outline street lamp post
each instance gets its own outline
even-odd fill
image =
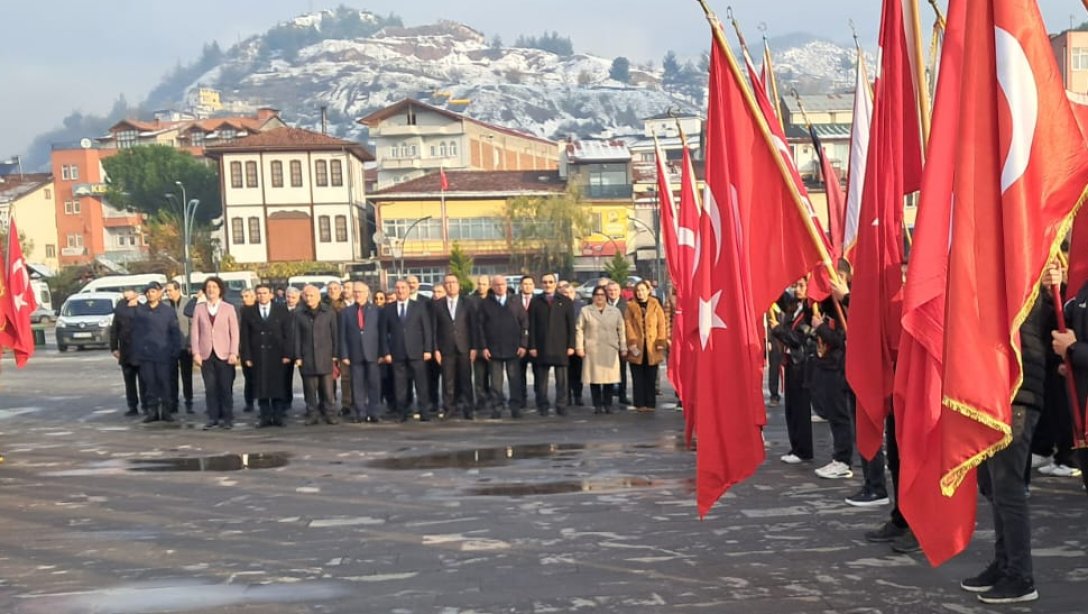
[[[400,267],[402,276],[405,269],[404,254],[404,248],[411,232],[416,226],[422,222],[433,219],[433,216],[427,216],[416,220],[407,228],[403,237],[401,240],[401,257],[400,255],[401,265]]]
[[[655,244],[655,256],[654,265],[655,277],[662,286],[662,290],[667,290],[667,285],[661,276],[661,247],[660,234],[657,228],[658,224],[657,218],[655,216],[655,223],[653,228],[641,220],[629,215],[628,220],[634,224],[651,233],[654,238]]]
[[[183,257],[183,263],[185,279],[185,293],[190,295],[192,286],[191,277],[192,272],[191,253],[191,235],[195,220],[196,211],[200,203],[199,199],[188,200],[185,188],[181,181],[174,182],[180,188],[182,195],[180,210],[182,225]],[[177,196],[169,192],[166,197],[174,203]]]

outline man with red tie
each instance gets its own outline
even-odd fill
[[[379,423],[379,407],[381,395],[380,360],[386,353],[381,324],[381,309],[369,301],[370,289],[365,283],[355,282],[353,286],[353,304],[340,311],[340,360],[342,367],[347,367],[350,371],[352,422]]]

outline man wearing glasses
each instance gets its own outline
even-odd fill
[[[575,320],[571,300],[556,292],[557,280],[554,274],[549,273],[542,276],[543,293],[532,300],[529,311],[529,353],[533,360],[538,413],[543,416],[548,415],[547,385],[549,370],[553,368],[556,385],[555,405],[557,415],[563,416],[567,415],[568,395],[568,374],[569,358],[574,354],[575,340]]]

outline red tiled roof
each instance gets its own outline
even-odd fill
[[[553,145],[557,144],[553,141],[511,128],[482,121],[465,115],[441,108],[410,98],[406,98],[398,102],[377,111],[357,120],[357,123],[369,126],[373,126],[384,120],[401,112],[410,105],[445,116],[451,119],[467,121],[494,131]]]
[[[350,151],[363,161],[373,161],[373,156],[359,143],[329,136],[303,129],[290,127],[280,127],[233,141],[206,147],[206,155],[213,158],[225,153],[255,151],[337,151],[346,150]]]
[[[560,178],[558,171],[536,170],[534,171],[447,171],[448,188],[446,192],[447,197],[485,193],[511,194],[532,193],[560,193],[566,189],[566,181]],[[440,172],[433,172],[421,177],[395,185],[371,194],[373,198],[387,197],[394,198],[412,195],[436,195],[441,193]]]

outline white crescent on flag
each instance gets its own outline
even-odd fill
[[[1008,104],[1012,123],[1010,145],[1001,174],[1001,189],[1002,193],[1023,176],[1029,164],[1039,111],[1038,90],[1032,68],[1025,51],[1016,37],[998,26],[995,30],[995,42],[997,77],[999,84]]]

